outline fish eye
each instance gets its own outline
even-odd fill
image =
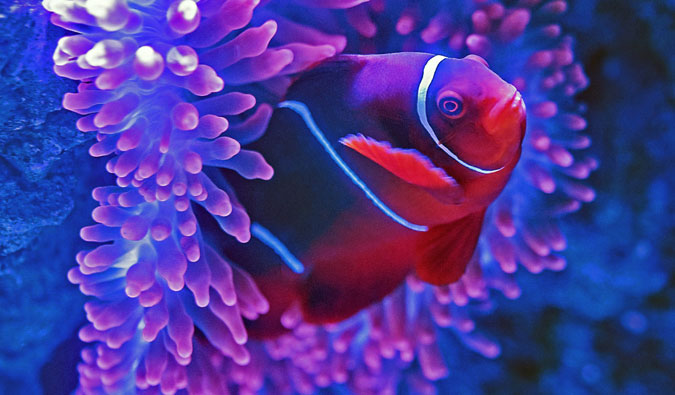
[[[463,100],[461,96],[455,92],[451,91],[444,91],[439,94],[439,97],[437,103],[438,107],[442,114],[448,118],[453,119],[459,118],[464,115],[465,110]]]

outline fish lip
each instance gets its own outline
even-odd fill
[[[512,105],[515,106],[521,106],[522,108],[521,115],[524,116],[526,111],[525,103],[520,92],[516,90],[516,91],[512,100],[513,100]]]
[[[523,102],[522,96],[518,90],[515,90],[515,91],[509,100],[507,105],[505,106],[504,111],[514,110],[515,111],[519,106],[523,106],[522,107],[521,115],[524,115],[525,109],[524,100]]]
[[[521,123],[526,115],[525,103],[519,91],[514,86],[514,91],[510,96],[499,101],[494,105],[483,123],[484,128],[488,133],[493,135],[498,133],[506,127]]]
[[[517,120],[518,123],[522,122],[526,117],[526,106],[521,94],[516,89],[516,91],[512,99],[511,106],[512,110],[518,112],[519,116]]]

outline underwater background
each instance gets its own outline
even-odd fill
[[[675,2],[671,0],[571,0],[566,14],[559,21],[565,31],[575,37],[575,57],[583,66],[591,84],[576,99],[586,107],[587,133],[594,142],[590,150],[601,164],[587,182],[596,190],[596,200],[564,219],[563,230],[567,238],[567,268],[560,272],[544,272],[535,276],[521,269],[516,276],[523,294],[516,300],[493,296],[497,308],[475,319],[480,329],[501,344],[501,357],[488,359],[451,340],[443,344],[443,353],[450,375],[438,383],[439,393],[628,393],[670,393],[675,387],[675,261],[673,221],[675,177],[670,167],[675,139]],[[96,205],[90,193],[93,187],[112,184],[115,178],[103,172],[104,162],[86,154],[92,139],[73,128],[78,116],[61,108],[63,93],[75,90],[76,83],[56,76],[52,70],[52,52],[64,31],[48,23],[48,16],[38,1],[3,1],[0,5],[0,115],[0,318],[0,394],[68,394],[77,387],[77,365],[83,345],[77,338],[77,331],[86,321],[82,307],[86,298],[65,278],[77,252],[84,248],[78,229],[91,223],[90,212]]]

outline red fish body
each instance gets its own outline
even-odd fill
[[[490,71],[481,58],[449,59],[424,53],[340,56],[319,65],[303,75],[291,87],[285,101],[279,104],[266,133],[253,147],[265,153],[276,174],[271,181],[242,189],[239,197],[253,219],[268,230],[276,242],[259,237],[263,245],[239,249],[247,261],[261,260],[254,251],[262,249],[267,262],[275,261],[268,250],[276,243],[305,266],[304,274],[290,274],[290,271],[278,269],[278,259],[289,260],[279,253],[276,262],[258,267],[257,274],[263,292],[279,304],[277,315],[291,303],[298,300],[307,322],[339,322],[384,297],[404,281],[406,275],[414,272],[427,283],[448,284],[460,279],[475,249],[486,208],[500,194],[520,156],[525,129],[525,107],[517,90]]]

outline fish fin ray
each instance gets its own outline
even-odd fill
[[[417,246],[417,260],[415,264],[416,273],[423,281],[436,285],[445,285],[456,282],[460,279],[473,255],[479,238],[485,213],[485,209],[447,224],[435,226],[419,236]]]
[[[379,141],[361,134],[355,135],[351,134],[340,139],[340,143],[366,157],[387,170],[394,175],[408,183],[421,187],[444,203],[455,204],[461,203],[464,198],[464,191],[454,178],[448,175],[444,170],[434,166],[430,159],[415,149],[407,149],[393,148],[389,143]]]

